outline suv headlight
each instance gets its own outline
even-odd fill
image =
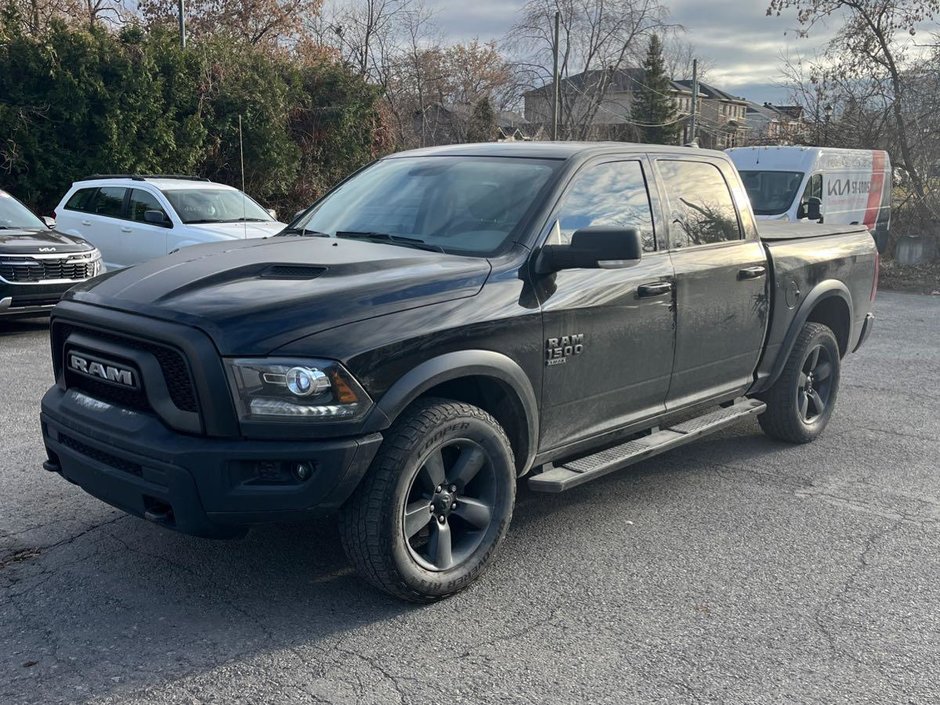
[[[317,359],[268,358],[243,358],[225,360],[235,402],[241,419],[255,421],[292,419],[301,420],[350,420],[361,416],[371,407],[371,400],[355,379],[338,362]]]

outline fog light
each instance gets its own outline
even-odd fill
[[[293,471],[294,477],[301,482],[308,480],[313,474],[313,469],[309,463],[305,462],[294,464]]]

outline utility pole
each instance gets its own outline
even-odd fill
[[[186,45],[185,12],[185,0],[178,0],[178,17],[179,21],[180,43],[181,49],[185,49]]]
[[[557,141],[559,137],[560,88],[559,81],[559,60],[560,38],[560,12],[556,11],[554,18],[553,64],[553,98],[552,117],[553,121],[552,125],[552,140]]]
[[[689,142],[695,142],[696,138],[698,97],[698,86],[697,59],[693,59],[692,95],[691,100],[690,136]]]

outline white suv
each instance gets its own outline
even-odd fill
[[[123,175],[119,176],[96,176],[74,183],[53,213],[59,231],[82,237],[99,248],[108,270],[125,267],[168,254],[176,249],[197,244],[245,238],[266,237],[277,233],[286,226],[275,219],[273,211],[268,211],[238,189],[196,177]]]

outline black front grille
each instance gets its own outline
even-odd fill
[[[186,363],[181,354],[172,349],[157,346],[153,346],[151,352],[159,362],[169,392],[174,405],[183,411],[196,412],[198,408],[194,387]]]
[[[66,383],[68,388],[81,390],[94,398],[110,402],[123,407],[141,411],[150,411],[151,407],[142,388],[138,390],[98,381],[87,376],[66,368]]]
[[[87,254],[82,254],[53,258],[38,258],[22,255],[0,255],[0,277],[11,283],[36,283],[54,280],[84,280],[93,276],[95,272],[95,263],[87,260]]]
[[[157,360],[173,404],[182,411],[198,413],[198,402],[192,377],[184,357],[179,351],[167,346],[94,329],[87,329],[61,323],[54,325],[53,334],[57,346],[61,346],[73,331],[126,348],[147,352]],[[70,372],[66,366],[66,381],[68,386],[82,389],[92,396],[123,406],[140,410],[151,410],[145,391],[131,389],[95,380],[84,375]],[[124,360],[129,365],[133,367],[132,361]],[[140,370],[135,371],[140,379]]]
[[[87,445],[65,434],[60,433],[58,439],[60,444],[78,453],[93,459],[99,462],[139,477],[142,476],[142,467],[138,464],[134,463]]]

